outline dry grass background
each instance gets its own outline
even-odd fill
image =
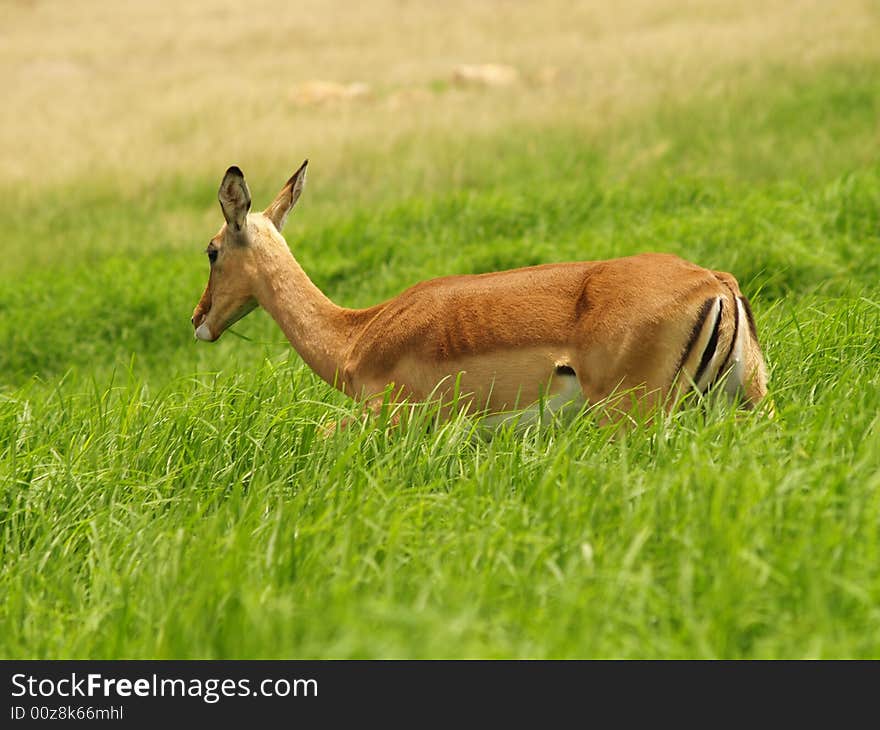
[[[97,178],[136,188],[168,173],[215,174],[232,161],[277,177],[304,155],[319,159],[324,175],[344,174],[347,159],[360,148],[382,156],[402,137],[437,134],[454,137],[485,133],[507,123],[571,123],[592,131],[612,124],[634,108],[661,101],[735,93],[739,84],[783,67],[810,67],[842,57],[880,57],[878,7],[867,0],[628,0],[619,3],[546,0],[516,2],[449,0],[443,3],[382,0],[363,2],[166,2],[60,2],[21,0],[4,4],[0,36],[0,78],[4,91],[0,129],[0,177],[6,186],[27,182],[30,189]],[[457,64],[508,63],[520,72],[520,82],[505,89],[461,88],[449,83]],[[297,86],[313,80],[367,84],[371,93],[355,99],[314,105],[296,103]]]

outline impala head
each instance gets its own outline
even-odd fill
[[[224,331],[259,305],[262,279],[261,273],[277,255],[289,255],[281,232],[289,214],[304,188],[306,160],[283,187],[272,203],[261,213],[250,213],[251,195],[240,168],[234,166],[227,169],[217,195],[226,222],[209,243],[206,251],[210,264],[210,275],[204,292],[191,317],[196,338],[207,341],[216,341]]]

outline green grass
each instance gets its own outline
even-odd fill
[[[5,658],[486,657],[880,657],[880,167],[876,153],[880,68],[841,65],[805,76],[784,72],[729,99],[695,99],[640,114],[600,136],[572,126],[516,127],[492,139],[404,140],[394,161],[356,155],[345,180],[322,180],[317,159],[301,206],[288,224],[288,241],[314,280],[341,304],[366,306],[429,276],[662,249],[735,274],[753,303],[770,368],[776,419],[740,415],[724,407],[691,408],[614,438],[585,417],[572,425],[481,437],[467,418],[425,429],[391,429],[372,421],[324,440],[318,428],[354,407],[309,373],[265,314],[256,313],[235,327],[252,341],[227,336],[215,346],[194,344],[188,319],[208,272],[202,249],[220,222],[215,179],[173,179],[155,190],[113,190],[112,181],[35,193],[10,191],[0,206],[5,223],[0,296],[0,653]],[[254,200],[266,203],[288,169],[252,172]]]

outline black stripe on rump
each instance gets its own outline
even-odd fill
[[[714,354],[717,347],[721,322],[723,313],[723,299],[718,299],[719,310],[711,336],[703,353],[697,370],[693,378],[695,384],[699,383]],[[713,298],[712,302],[716,301]]]
[[[723,375],[730,368],[730,361],[735,348],[738,335],[739,321],[739,307],[734,304],[734,328],[727,356],[724,360],[722,367],[718,370],[718,375]]]
[[[751,334],[757,344],[758,339],[755,321],[748,299],[744,296],[739,298],[743,305],[748,323]]]
[[[713,297],[703,303],[693,326],[691,334],[683,351],[678,367],[677,372],[681,371],[691,352],[695,345],[712,305],[716,301]]]

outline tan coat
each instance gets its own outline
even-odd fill
[[[364,310],[338,308],[317,289],[293,257],[280,232],[288,214],[303,190],[305,162],[263,213],[249,213],[250,195],[239,168],[229,168],[218,195],[227,222],[210,243],[211,277],[192,319],[198,338],[215,341],[229,325],[258,305],[264,307],[281,327],[296,350],[320,376],[349,395],[378,402],[389,387],[393,397],[420,401],[457,396],[460,407],[492,414],[521,410],[539,401],[549,401],[550,408],[607,401],[616,412],[672,404],[692,387],[702,391],[722,380],[724,390],[751,408],[766,394],[767,374],[748,303],[731,274],[708,270],[671,255],[650,253],[604,261],[552,264],[484,274],[446,277],[419,283],[389,301]]]

